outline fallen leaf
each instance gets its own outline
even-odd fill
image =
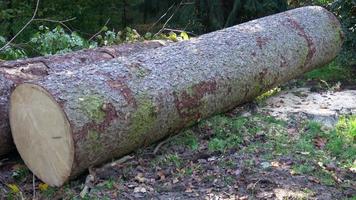
[[[298,152],[302,155],[309,155],[311,153],[309,152]]]
[[[143,183],[147,180],[146,179],[142,173],[138,173],[135,177],[135,181],[136,180],[141,183]]]
[[[294,128],[288,128],[287,130],[288,134],[291,134],[292,135],[296,133],[298,131]]]
[[[134,193],[145,193],[148,191],[143,187],[139,186],[134,188]]]
[[[188,187],[185,191],[185,192],[190,193],[192,193],[194,191],[190,188],[192,187]]]
[[[320,182],[320,180],[314,177],[308,177],[308,180],[312,182],[317,183],[319,184]]]
[[[179,182],[178,178],[174,178],[172,182],[174,184],[178,183]]]
[[[216,157],[214,156],[207,159],[209,160],[207,161],[211,162],[216,160]]]
[[[10,188],[11,192],[16,194],[20,192],[20,191],[19,187],[15,184],[8,184],[6,185]]]
[[[327,140],[328,139],[324,138],[318,136],[314,138],[314,144],[317,148],[322,149],[324,148],[327,142]]]
[[[39,190],[43,192],[44,191],[48,190],[48,186],[49,188],[48,184],[44,183],[40,183],[38,187],[39,187]]]
[[[265,169],[272,167],[270,166],[272,165],[268,162],[262,162],[261,165],[262,168]]]
[[[160,178],[158,179],[162,181],[165,180],[165,174],[163,170],[161,170],[157,172],[157,176]]]
[[[246,189],[249,190],[254,189],[255,185],[254,183],[251,183],[247,185]]]
[[[279,167],[281,164],[277,161],[272,161],[271,164],[271,166],[275,167]]]

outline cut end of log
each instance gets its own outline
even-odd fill
[[[12,93],[10,101],[10,121],[14,142],[21,156],[25,163],[36,176],[51,186],[60,186],[67,180],[71,172],[74,156],[74,146],[72,137],[70,124],[66,116],[61,107],[48,92],[38,85],[25,83],[18,86]]]

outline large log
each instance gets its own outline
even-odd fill
[[[146,41],[146,42],[127,44],[116,45],[112,46],[85,50],[70,53],[61,55],[49,56],[18,60],[0,62],[0,156],[9,152],[15,148],[11,138],[8,116],[9,99],[11,90],[13,89],[15,85],[26,81],[37,80],[51,74],[70,70],[91,64],[109,60],[121,56],[126,56],[136,52],[140,52],[146,49],[150,49],[160,47],[164,45],[165,41]]]
[[[66,73],[50,75],[45,80],[19,85],[11,95],[10,121],[16,146],[23,160],[37,177],[52,186],[59,186],[69,179],[83,172],[90,166],[98,165],[114,157],[122,156],[138,148],[163,138],[212,114],[226,111],[244,102],[251,100],[263,92],[314,68],[324,65],[332,60],[340,50],[343,37],[339,22],[330,12],[320,7],[304,7],[252,21],[233,27],[201,36],[191,40],[113,60]]]

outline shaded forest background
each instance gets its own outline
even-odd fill
[[[190,36],[194,36],[231,26],[264,16],[280,12],[297,7],[308,5],[322,5],[337,15],[341,20],[346,37],[342,59],[349,65],[355,65],[355,26],[356,0],[223,0],[99,0],[86,1],[82,0],[40,0],[35,18],[28,27],[21,32],[12,43],[4,48],[5,44],[18,33],[21,29],[33,16],[36,5],[36,0],[0,0],[0,49],[0,59],[6,60],[68,52],[80,49],[146,39],[170,39],[175,40],[186,37],[185,32]]]

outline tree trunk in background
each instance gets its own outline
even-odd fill
[[[98,165],[115,157],[122,156],[142,146],[150,144],[214,114],[224,112],[240,104],[251,100],[265,91],[333,60],[341,48],[343,35],[338,21],[330,12],[320,7],[305,7],[267,17],[201,36],[197,38],[153,50],[146,51],[117,59],[88,66],[72,72],[48,76],[43,80],[18,86],[11,95],[10,121],[15,143],[23,160],[37,177],[52,186],[59,186],[69,179],[85,171],[88,167]]]
[[[33,58],[20,60],[0,62],[0,156],[10,152],[14,147],[10,133],[10,129],[8,119],[8,104],[10,93],[14,86],[25,81],[31,81],[40,79],[49,74],[73,70],[73,68],[77,68],[102,61],[110,60],[110,59],[121,56],[127,56],[133,53],[140,52],[147,49],[151,49],[160,47],[164,45],[164,41],[148,41],[146,42],[129,44],[125,44],[79,51],[61,55],[50,56]]]

